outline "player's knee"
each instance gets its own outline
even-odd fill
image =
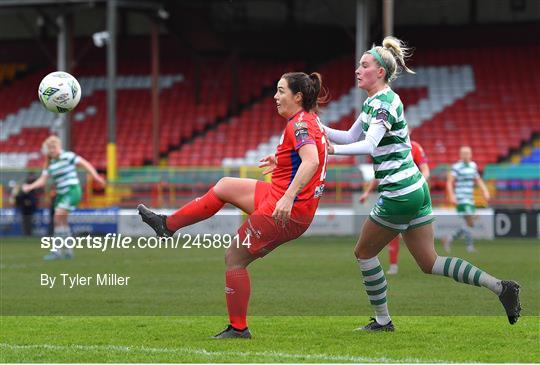
[[[424,264],[419,265],[423,273],[427,274],[431,274],[432,272],[433,265],[427,264],[424,263]]]
[[[230,248],[225,251],[225,263],[227,270],[239,268],[245,268],[249,262],[248,262],[239,255],[238,252]]]
[[[423,273],[428,274],[432,274],[432,270],[436,259],[436,256],[435,259],[427,259],[423,260],[420,262],[418,262],[418,266],[419,266]]]
[[[360,246],[356,246],[353,251],[356,258],[357,259],[368,259],[372,257],[372,256],[370,257],[369,253]]]
[[[230,186],[230,182],[233,180],[229,177],[223,177],[215,184],[213,188],[214,192],[220,199],[224,199],[226,196],[228,190],[227,187]]]
[[[55,214],[54,217],[54,224],[58,226],[58,225],[62,225],[64,222],[64,216],[63,216],[59,214]]]

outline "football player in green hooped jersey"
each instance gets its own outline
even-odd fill
[[[348,132],[325,127],[329,139],[337,145],[329,145],[329,153],[347,155],[369,154],[373,158],[375,178],[379,180],[378,191],[380,195],[363,227],[354,251],[363,279],[364,286],[376,316],[368,325],[358,329],[366,331],[394,331],[387,305],[387,283],[377,255],[400,232],[409,250],[424,273],[447,276],[459,282],[488,288],[498,296],[504,307],[510,323],[514,324],[518,319],[521,309],[519,298],[519,285],[512,281],[502,281],[481,270],[470,263],[460,258],[438,256],[434,247],[433,219],[430,194],[426,181],[412,160],[411,144],[402,104],[399,97],[389,86],[401,70],[414,74],[404,63],[409,51],[401,41],[393,37],[386,37],[381,46],[373,47],[362,55],[356,73],[359,87],[367,92],[367,98],[363,104],[361,113]]]
[[[106,181],[97,173],[95,168],[86,160],[72,152],[61,150],[61,140],[56,136],[50,136],[43,142],[43,150],[46,154],[48,159],[47,167],[43,171],[40,177],[31,184],[27,184],[23,185],[22,189],[27,192],[44,186],[49,176],[53,178],[56,189],[54,224],[54,235],[60,237],[67,237],[71,235],[71,231],[68,222],[68,214],[75,209],[80,202],[82,193],[80,183],[76,169],[78,167],[82,167],[99,183],[104,186]],[[53,260],[63,258],[73,258],[73,248],[64,248],[58,251],[52,251],[43,258],[46,260]]]
[[[472,159],[472,149],[468,146],[462,146],[460,149],[460,160],[453,165],[447,176],[447,193],[450,203],[456,206],[458,214],[464,218],[464,224],[451,235],[443,238],[443,246],[447,252],[450,252],[451,242],[461,236],[464,237],[468,252],[475,252],[471,230],[474,226],[475,217],[474,188],[476,182],[482,191],[485,200],[488,202],[490,198],[489,192],[478,172],[476,163]]]

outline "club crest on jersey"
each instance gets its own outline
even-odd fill
[[[377,202],[377,205],[382,206],[384,202],[385,201],[381,198],[379,198]]]
[[[324,191],[324,184],[321,184],[315,188],[314,197],[317,198],[322,196]]]

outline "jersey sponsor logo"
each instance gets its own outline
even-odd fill
[[[376,111],[375,118],[377,122],[382,122],[387,129],[391,129],[391,125],[388,121],[390,113],[389,112],[390,105],[387,103],[383,102],[382,104],[381,102],[381,107]]]
[[[300,129],[304,129],[307,128],[307,123],[305,122],[295,122],[294,125],[294,129],[296,130]]]
[[[225,287],[225,294],[230,295],[231,295],[235,293],[235,290],[233,288]]]
[[[389,116],[389,112],[388,110],[383,108],[379,108],[377,111],[376,116],[376,120],[380,120],[384,122],[386,122],[387,121]]]
[[[309,133],[307,128],[300,128],[302,129],[298,129],[295,131],[295,135],[297,144],[299,144],[305,142],[310,139],[309,137]]]

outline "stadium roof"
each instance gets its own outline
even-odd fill
[[[108,0],[2,0],[0,3],[0,7],[13,7],[36,6],[46,6],[69,5],[91,5],[99,3],[106,3]],[[117,0],[116,2],[117,6],[142,9],[158,9],[163,6],[162,1],[156,0],[157,1],[149,0]]]

